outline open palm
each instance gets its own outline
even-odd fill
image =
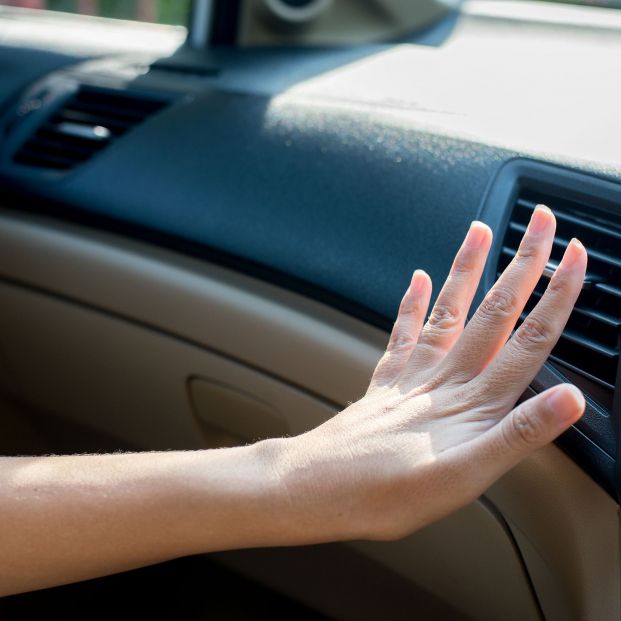
[[[467,315],[480,280],[492,240],[491,230],[479,221],[472,224],[426,324],[425,319],[431,295],[431,282],[426,273],[417,270],[404,297],[386,351],[377,366],[366,395],[322,425],[288,442],[280,468],[302,533],[317,532],[317,540],[353,538],[392,539],[402,537],[470,502],[512,466],[536,449],[549,442],[581,416],[585,400],[578,389],[565,383],[513,407],[546,359],[560,335],[582,287],[588,258],[580,241],[572,240],[539,303],[514,333],[513,329],[549,258],[555,231],[555,219],[549,208],[537,207],[515,257],[465,326]]]

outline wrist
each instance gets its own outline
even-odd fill
[[[266,440],[245,446],[222,449],[212,449],[195,452],[189,469],[184,469],[178,473],[185,491],[183,497],[186,519],[179,526],[182,531],[190,534],[192,553],[204,553],[232,549],[292,545],[312,542],[304,540],[303,533],[309,534],[300,522],[303,511],[294,485],[289,477],[290,471],[287,466],[295,453],[291,445],[292,438]]]
[[[321,543],[359,538],[363,536],[362,530],[355,527],[357,513],[354,500],[343,465],[343,454],[332,450],[332,444],[325,446],[321,435],[310,432],[296,437],[272,439],[259,443],[255,446],[272,474],[270,481],[271,488],[266,497],[270,499],[269,513],[275,525],[279,540],[278,545],[301,545]]]
[[[343,478],[338,476],[339,468],[330,468],[330,464],[338,465],[341,460],[339,455],[326,456],[314,435],[304,434],[295,437],[270,439],[243,447],[198,451],[198,461],[192,465],[187,506],[188,523],[182,525],[183,531],[193,533],[193,553],[202,553],[228,549],[311,544],[357,538],[363,534],[355,531],[350,492]],[[187,472],[181,476],[188,482]]]

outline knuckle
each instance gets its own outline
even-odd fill
[[[514,337],[518,344],[525,347],[529,347],[548,344],[550,340],[551,329],[547,321],[539,317],[530,315],[526,318],[516,332]]]
[[[402,317],[410,317],[417,314],[418,306],[415,300],[404,298],[401,303],[399,307],[399,312],[398,314]]]
[[[559,294],[562,296],[567,296],[571,292],[572,288],[572,283],[571,278],[569,278],[567,274],[559,271],[554,274],[548,285],[548,291],[554,294]]]
[[[470,274],[474,269],[477,263],[476,256],[469,252],[462,251],[457,256],[451,270],[452,274],[458,275],[458,276]]]
[[[428,324],[432,329],[436,329],[441,331],[454,329],[460,325],[461,321],[461,313],[459,309],[449,304],[441,303],[435,306],[428,320]]]
[[[399,313],[400,315],[411,310],[414,305],[413,297],[411,294],[410,289],[408,289],[402,298],[399,305]]]
[[[453,409],[463,412],[473,412],[484,408],[490,398],[490,394],[484,394],[484,391],[479,389],[474,385],[459,385],[450,392],[450,399],[445,407],[450,411]]]
[[[492,378],[483,378],[479,377],[463,386],[462,392],[457,397],[466,403],[469,409],[485,412],[495,412],[500,408],[504,407],[504,396],[506,388]]]
[[[528,445],[536,444],[540,436],[540,425],[534,409],[529,407],[519,407],[510,418],[511,430],[513,437],[523,444]]]
[[[465,259],[461,259],[456,261],[452,268],[451,272],[452,278],[458,278],[462,279],[470,275],[474,268],[473,263]]]
[[[525,238],[518,248],[514,261],[519,264],[520,263],[529,263],[538,256],[539,252],[539,246],[529,239]]]
[[[518,361],[507,360],[505,364],[495,369],[486,368],[478,375],[466,383],[463,387],[474,407],[487,412],[508,413],[515,403],[515,399],[512,399],[512,392],[510,388],[520,368]]]
[[[445,369],[435,369],[430,373],[419,375],[419,381],[415,391],[416,394],[429,393],[444,388],[451,383],[451,378],[450,373]],[[446,408],[453,407],[457,402],[461,408],[463,403],[457,401],[455,402],[445,404]]]
[[[416,340],[413,335],[409,333],[404,331],[400,331],[395,334],[391,340],[388,347],[388,351],[400,351],[413,348],[416,344]]]
[[[505,287],[499,287],[491,290],[482,302],[479,310],[482,315],[495,321],[496,319],[512,315],[517,307],[517,300],[515,294],[509,289]]]

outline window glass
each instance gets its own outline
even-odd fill
[[[178,25],[188,25],[191,0],[0,0],[0,5],[25,8],[49,10],[130,20]]]

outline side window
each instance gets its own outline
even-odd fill
[[[29,9],[48,10],[119,19],[185,26],[189,20],[191,0],[0,0],[0,6],[9,6]]]

